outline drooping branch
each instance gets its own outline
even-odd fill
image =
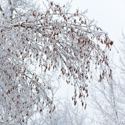
[[[97,27],[94,21],[89,20],[84,13],[79,13],[78,9],[74,14],[65,13],[65,6],[61,7],[51,2],[49,8],[52,8],[44,13],[37,12],[36,10],[31,10],[24,14],[15,14],[12,18],[8,17],[1,20],[0,29],[0,54],[2,58],[0,58],[0,68],[1,66],[0,74],[2,77],[0,78],[1,82],[1,86],[6,90],[5,92],[1,91],[2,98],[3,100],[9,108],[7,108],[6,113],[9,112],[8,119],[12,116],[12,118],[16,117],[17,112],[21,115],[26,117],[21,119],[23,123],[28,115],[27,113],[31,108],[33,111],[33,107],[35,104],[40,112],[44,109],[45,105],[50,106],[52,110],[54,109],[53,104],[47,93],[51,89],[48,84],[44,79],[44,74],[48,72],[52,72],[55,70],[60,69],[59,76],[56,77],[65,76],[67,84],[74,84],[74,94],[73,98],[75,106],[77,102],[76,97],[80,98],[82,102],[82,105],[86,107],[84,103],[85,96],[88,96],[87,82],[92,80],[92,75],[91,64],[94,62],[95,68],[100,67],[99,81],[101,82],[107,76],[111,77],[112,73],[109,66],[107,56],[105,52],[110,50],[113,43],[109,38],[107,34],[101,28]],[[41,75],[36,73],[38,68],[34,68],[33,72],[30,67],[36,67],[38,66],[42,71]],[[15,107],[14,114],[12,114],[11,108]],[[100,46],[103,45],[104,49]],[[16,120],[19,121],[18,117]]]

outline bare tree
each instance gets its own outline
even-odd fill
[[[38,117],[37,115],[37,119],[32,120],[30,123],[30,125],[43,125],[41,124],[48,125],[67,125],[65,124],[72,125],[86,125],[86,124],[85,120],[87,115],[84,109],[82,108],[84,107],[79,107],[82,105],[79,105],[73,106],[71,102],[72,101],[70,101],[66,99],[65,98],[65,102],[63,99],[64,102],[61,101],[61,99],[58,99],[58,101],[56,101],[56,108],[53,112],[49,113],[44,112],[43,114],[42,112],[42,117],[40,116]]]

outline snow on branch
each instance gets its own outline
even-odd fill
[[[0,97],[1,99],[0,104],[3,105],[3,109],[4,115],[0,118],[4,122],[12,121],[19,122],[25,122],[26,117],[29,117],[33,112],[37,111],[42,112],[43,108],[47,106],[53,111],[56,108],[47,93],[52,88],[46,86],[45,79],[41,76],[31,70],[30,67],[34,67],[39,66],[42,70],[45,73],[49,71],[53,72],[55,70],[59,69],[60,73],[58,77],[64,76],[68,84],[74,84],[74,94],[73,98],[75,106],[77,102],[76,99],[77,95],[81,100],[82,104],[86,109],[86,105],[84,102],[85,96],[88,96],[88,91],[86,82],[92,80],[91,62],[93,62],[96,67],[100,66],[101,74],[99,74],[100,80],[99,78],[100,83],[107,75],[111,78],[112,74],[109,66],[107,57],[106,52],[110,50],[113,43],[109,38],[107,34],[101,28],[96,26],[95,22],[90,20],[86,17],[85,13],[79,13],[79,9],[73,14],[65,12],[65,6],[62,7],[51,2],[49,5],[49,9],[47,9],[45,13],[41,13],[36,10],[31,10],[24,14],[18,13],[13,14],[11,18],[5,14],[0,22],[0,83]],[[36,105],[36,109],[35,110],[34,105]],[[101,48],[102,44],[104,49]],[[22,115],[22,117],[19,116]]]

